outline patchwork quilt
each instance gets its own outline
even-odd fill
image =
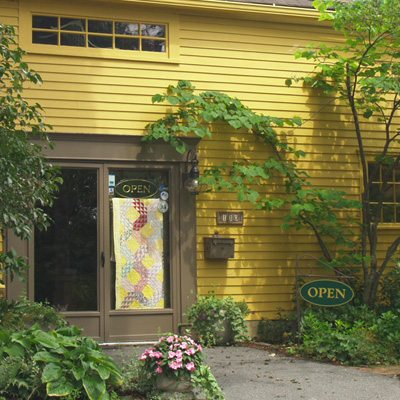
[[[164,308],[164,280],[163,245],[163,214],[158,211],[159,199],[113,198],[113,221],[114,243],[116,266],[116,309],[149,308]]]

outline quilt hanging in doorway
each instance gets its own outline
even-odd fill
[[[149,308],[164,308],[164,286],[163,249],[163,214],[158,211],[159,199],[113,198],[113,223],[116,272],[115,290],[116,294],[116,309]]]

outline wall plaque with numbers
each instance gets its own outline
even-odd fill
[[[217,211],[217,225],[243,225],[243,212],[235,212],[221,211]]]

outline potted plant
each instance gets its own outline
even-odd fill
[[[250,313],[249,309],[245,301],[235,302],[232,297],[220,298],[216,297],[214,291],[210,291],[208,296],[197,296],[196,301],[188,310],[185,315],[195,333],[205,346],[222,345],[234,342],[241,342],[249,340],[248,331],[247,327],[244,321],[245,317]]]
[[[202,347],[189,337],[170,334],[165,334],[150,348],[145,350],[140,358],[143,367],[155,377],[156,387],[160,390],[166,392],[176,392],[185,393],[185,399],[194,398],[193,388],[197,388],[205,394],[207,400],[224,400],[224,397],[211,371],[209,366],[205,365],[202,353]]]

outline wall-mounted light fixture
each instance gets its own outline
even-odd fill
[[[199,161],[197,157],[197,153],[193,150],[188,150],[185,168],[185,172],[183,172],[182,177],[183,181],[183,185],[186,190],[193,195],[199,195],[199,184],[198,179],[200,176],[200,172],[198,167]]]

